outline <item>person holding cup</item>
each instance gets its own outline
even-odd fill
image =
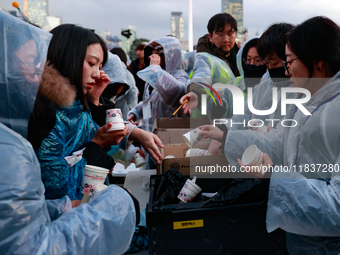
[[[117,127],[111,127],[111,129],[123,129],[124,125],[123,119],[128,110],[125,103],[124,109],[120,109],[121,104],[117,104],[116,98],[120,99],[122,94],[128,95],[126,94],[134,87],[129,85],[131,83],[130,78],[130,74],[123,63],[118,56],[108,52],[108,59],[102,69],[108,75],[110,82],[107,86],[96,89],[94,87],[88,91],[86,95],[88,100],[91,113],[93,119],[99,126],[103,126],[112,119],[115,122],[119,122]],[[161,147],[163,146],[158,137],[154,134],[136,127],[133,123],[128,123],[129,130],[129,134],[124,137],[120,144],[120,148],[124,150],[132,149],[131,145],[127,149],[127,141],[137,141],[153,158],[158,163],[160,163],[160,154],[157,145]],[[116,159],[113,155],[119,151],[116,146],[107,153]],[[144,152],[139,149],[138,152],[145,158]],[[110,112],[118,112],[114,117]],[[130,99],[128,100],[131,104],[134,100]],[[115,121],[118,116],[122,117]],[[130,159],[129,162],[125,162],[128,164],[132,161]]]
[[[291,83],[289,79],[285,74],[285,70],[282,61],[285,60],[285,51],[286,35],[294,26],[287,23],[276,23],[269,26],[266,31],[262,34],[257,43],[257,48],[259,55],[268,68],[268,72],[264,74],[259,84],[253,87],[252,99],[254,108],[260,110],[269,109],[273,104],[273,89],[276,88],[278,97],[276,110],[270,114],[266,115],[258,115],[251,112],[246,99],[244,103],[244,114],[240,115],[235,115],[224,125],[220,126],[223,130],[225,136],[222,140],[223,144],[215,141],[212,142],[208,149],[213,154],[223,152],[231,166],[238,166],[236,159],[241,156],[244,151],[249,145],[253,144],[252,139],[264,139],[264,134],[277,124],[278,120],[282,119],[281,110],[281,99],[282,89],[286,87],[291,87]],[[255,126],[261,126],[265,132],[255,132],[249,129],[248,124]],[[271,153],[272,160],[276,162],[279,157],[279,147],[273,152],[277,152],[278,156]],[[295,93],[287,93],[286,98],[292,98]],[[215,114],[209,117],[213,119],[221,117]],[[255,125],[251,124],[253,119],[259,123]],[[267,119],[277,120],[272,122]],[[219,133],[218,129],[215,133]],[[247,94],[247,97],[251,95]]]
[[[290,105],[285,118],[294,120],[299,124],[292,128],[279,127],[272,141],[268,139],[258,139],[255,144],[264,150],[262,166],[245,167],[240,159],[238,161],[240,166],[244,168],[250,174],[266,183],[269,191],[266,223],[268,232],[280,228],[286,231],[287,247],[289,254],[338,254],[340,249],[340,197],[340,173],[339,169],[340,161],[340,125],[338,118],[340,111],[340,27],[327,17],[316,16],[298,25],[291,31],[287,35],[286,54],[287,60],[283,62],[288,76],[294,87],[307,89],[310,93],[312,98],[303,105],[312,115],[306,115],[294,105]],[[282,149],[281,160],[282,165],[273,163],[270,152],[275,148],[272,143],[281,144]],[[297,97],[305,96],[298,93]]]
[[[1,224],[0,241],[0,254],[80,254],[84,255],[97,254],[123,254],[128,248],[137,223],[139,214],[132,197],[127,191],[113,184],[105,190],[98,193],[92,202],[73,208],[70,198],[66,195],[58,199],[50,200],[46,199],[44,194],[45,188],[41,178],[41,167],[32,146],[23,136],[27,131],[27,124],[33,106],[38,84],[33,95],[27,91],[27,85],[35,85],[25,82],[29,73],[33,79],[37,74],[40,80],[41,72],[37,71],[23,74],[21,62],[8,52],[8,48],[0,47],[0,67],[5,83],[1,84],[2,88],[0,123],[0,176],[0,220]],[[46,58],[47,49],[51,34],[20,20],[12,15],[0,10],[0,46],[26,41],[23,45],[34,37],[37,47],[38,60]],[[14,114],[13,109],[25,110],[25,115]],[[18,37],[12,42],[13,36],[7,36],[14,31]],[[19,103],[27,108],[16,108]]]
[[[105,132],[111,128],[111,122],[99,128],[93,120],[89,110],[87,93],[94,95],[93,100],[99,96],[110,81],[107,75],[100,70],[107,60],[107,50],[104,42],[98,35],[84,28],[70,24],[64,24],[54,28],[51,32],[53,36],[48,49],[47,60],[43,73],[34,107],[28,127],[28,138],[35,150],[41,166],[42,178],[45,188],[45,196],[49,199],[55,199],[68,195],[75,205],[79,204],[83,196],[81,192],[83,175],[83,169],[86,164],[111,169],[114,164],[112,157],[108,155],[103,148],[114,145],[118,147],[118,143],[130,132],[127,125],[124,130]],[[81,160],[72,166],[68,165],[65,158],[74,152],[84,148]],[[148,136],[148,142],[155,147],[156,138]],[[146,138],[141,135],[141,139]],[[158,158],[162,157],[155,154]]]

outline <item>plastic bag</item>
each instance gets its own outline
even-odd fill
[[[158,207],[169,204],[178,204],[180,201],[177,197],[186,181],[187,178],[182,174],[176,170],[174,169],[170,169],[163,174],[161,178],[159,186],[156,192],[154,206]]]

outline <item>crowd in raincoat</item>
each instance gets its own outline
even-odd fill
[[[0,83],[2,91],[0,105],[0,162],[1,165],[0,198],[1,223],[0,248],[2,254],[122,254],[128,249],[133,235],[137,220],[134,202],[131,196],[122,188],[112,185],[100,193],[91,202],[72,209],[70,197],[66,195],[58,199],[50,200],[45,198],[45,188],[42,181],[40,165],[31,144],[26,140],[28,120],[32,111],[35,97],[38,89],[39,81],[35,76],[40,76],[44,67],[49,42],[51,35],[0,10],[0,42],[1,46]],[[22,50],[31,56],[25,59],[15,53]]]
[[[1,168],[0,203],[1,217],[0,250],[6,254],[64,254],[122,254],[128,249],[138,220],[136,205],[132,195],[113,184],[98,194],[89,202],[72,209],[71,200],[82,199],[80,184],[82,180],[81,168],[99,158],[101,162],[113,161],[111,155],[118,151],[119,145],[111,147],[110,156],[107,151],[93,154],[90,145],[84,152],[84,157],[76,165],[68,166],[65,157],[78,150],[84,144],[90,143],[94,134],[99,127],[88,111],[81,112],[81,103],[70,96],[69,84],[51,68],[46,68],[42,75],[51,34],[0,11],[0,84],[2,91],[0,98],[0,160]],[[165,65],[148,65],[136,74],[145,81],[143,101],[137,104],[138,91],[132,76],[117,56],[109,54],[108,62],[103,69],[109,76],[111,81],[104,93],[117,108],[121,108],[125,121],[132,113],[145,131],[152,131],[155,118],[170,117],[179,106],[180,97],[191,90],[201,94],[199,89],[219,83],[236,85],[245,94],[244,115],[233,115],[233,100],[229,89],[223,92],[223,111],[214,111],[213,101],[209,101],[208,112],[209,118],[229,118],[225,127],[228,131],[223,138],[223,153],[231,165],[238,166],[236,159],[241,158],[242,154],[249,145],[256,144],[260,150],[268,154],[274,164],[269,186],[266,225],[269,233],[279,228],[286,231],[287,250],[291,254],[340,254],[340,128],[338,119],[340,106],[340,72],[338,72],[319,89],[304,106],[312,115],[306,115],[294,105],[287,106],[287,114],[282,116],[280,100],[284,89],[292,86],[288,79],[280,82],[272,80],[267,71],[256,86],[252,83],[250,93],[246,94],[247,84],[245,80],[242,59],[246,42],[236,55],[237,68],[241,76],[236,77],[226,62],[208,52],[193,52],[182,54],[178,40],[173,37],[163,37],[151,41],[145,48],[147,58],[151,55],[153,42],[161,45]],[[57,107],[54,111],[55,123],[54,128],[49,130],[47,139],[41,139],[40,135],[46,137],[46,129],[32,124],[31,128],[38,137],[32,140],[32,144],[27,141],[29,120],[35,100],[42,100],[47,109],[49,105],[41,95],[52,101]],[[263,120],[284,120],[287,124],[297,122],[293,129],[278,124],[266,134],[249,130],[246,125],[231,125],[231,123],[247,123],[252,119]],[[251,97],[255,109],[264,110],[272,106],[273,93],[277,93],[278,106],[273,113],[266,115],[256,115],[250,111],[246,98]],[[44,84],[50,82],[50,77],[54,77],[57,87],[64,92],[64,96],[57,95],[59,91],[44,91]],[[328,171],[300,171],[299,166],[312,168],[319,165],[326,167]],[[287,98],[301,99],[301,94],[286,94]],[[72,169],[66,178],[61,169]],[[130,133],[135,127],[129,124]],[[37,97],[39,83],[42,84]],[[283,167],[288,167],[288,171],[282,171]],[[52,168],[61,170],[53,173]],[[117,95],[117,87],[122,88]],[[184,116],[181,111],[176,116]],[[65,140],[73,142],[65,144]],[[47,124],[52,119],[46,119]]]

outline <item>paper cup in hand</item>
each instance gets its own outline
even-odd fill
[[[137,168],[144,166],[146,163],[145,159],[139,154],[141,153],[136,153],[134,156],[135,164]]]
[[[187,179],[186,182],[182,188],[178,197],[182,202],[186,203],[192,201],[202,189],[196,184],[189,179]]]
[[[187,145],[191,148],[199,141],[202,139],[201,132],[202,131],[198,128],[195,129],[190,131],[190,132],[183,134],[184,141],[185,141]]]
[[[268,133],[269,131],[267,127],[267,126],[264,125],[260,126],[258,125],[261,124],[261,121],[254,120],[250,120],[248,123],[248,127],[252,130],[263,133],[264,134]]]
[[[212,155],[209,151],[202,149],[196,148],[193,148],[189,149],[186,153],[186,157],[201,156],[205,156]]]
[[[242,156],[242,163],[246,166],[260,166],[263,162],[263,153],[262,151],[258,149],[256,145],[251,145],[245,150]]]
[[[82,193],[86,195],[93,195],[96,187],[99,184],[103,184],[109,172],[109,170],[104,168],[90,165],[85,165],[84,170],[83,182],[82,189]]]
[[[106,110],[106,123],[110,123],[112,124],[111,128],[106,132],[110,131],[119,130],[124,130],[125,126],[121,111],[119,108],[114,108],[116,109],[110,109]]]

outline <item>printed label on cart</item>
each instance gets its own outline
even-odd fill
[[[179,229],[194,228],[201,227],[205,226],[203,224],[203,219],[201,219],[199,220],[185,221],[173,222],[173,228],[174,230]]]

